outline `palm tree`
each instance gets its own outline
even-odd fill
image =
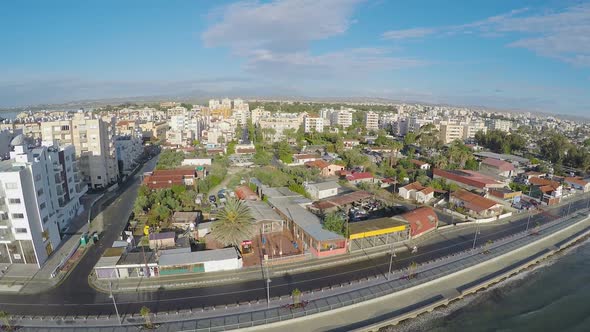
[[[150,315],[151,313],[150,309],[148,307],[144,306],[140,309],[140,315],[144,318],[145,322],[145,326],[148,328],[152,328],[152,324]]]
[[[0,311],[0,320],[1,320],[3,325],[4,325],[5,330],[9,331],[13,329],[12,328],[10,322],[10,316],[7,312],[3,311]]]
[[[214,238],[227,246],[233,246],[238,248],[242,241],[252,238],[255,234],[254,219],[251,214],[249,207],[243,201],[234,199],[229,199],[222,210],[217,214],[218,220],[213,223],[211,231]]]

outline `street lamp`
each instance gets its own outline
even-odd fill
[[[390,256],[389,269],[388,275],[387,278],[388,280],[389,278],[392,273],[393,258],[396,257],[395,246],[396,245],[392,244],[392,252]]]
[[[118,324],[121,325],[121,320],[117,305],[115,299],[115,297],[112,291],[112,281],[109,281],[109,287],[110,293],[109,297],[112,299],[113,303],[116,313],[118,321]],[[111,276],[112,278],[112,274],[111,272]],[[114,273],[114,270],[113,271]]]
[[[531,218],[531,212],[529,211],[528,219],[527,222],[525,232],[528,231],[529,227],[529,225]]]
[[[270,279],[270,275],[268,269],[268,265],[266,265],[266,275],[267,279],[266,279],[267,297],[267,308],[269,307],[270,303],[270,283],[273,281]]]

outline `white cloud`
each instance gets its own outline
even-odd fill
[[[234,55],[245,59],[245,69],[251,72],[279,78],[290,75],[289,79],[312,78],[330,78],[343,75],[362,75],[375,70],[387,70],[424,64],[420,61],[395,57],[387,50],[376,48],[357,48],[319,53],[311,52],[311,46],[313,42],[324,40],[344,34],[354,24],[353,13],[356,8],[363,0],[277,0],[269,2],[237,2],[219,10],[218,21],[209,27],[201,36],[205,45],[209,47],[228,47]]]
[[[398,36],[398,39],[422,37],[427,34],[448,35],[475,33],[487,37],[509,36],[515,39],[506,46],[527,49],[541,56],[550,57],[581,66],[590,66],[590,2],[555,11],[535,12],[528,8],[517,9],[505,14],[489,17],[485,19],[461,25],[439,27],[435,28],[417,28],[406,30],[394,30],[385,32],[383,36]]]
[[[391,39],[395,40],[398,39],[419,38],[427,36],[432,34],[436,32],[436,30],[431,28],[412,28],[414,29],[396,30],[387,31],[381,35],[385,39]]]

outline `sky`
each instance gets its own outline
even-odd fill
[[[186,96],[190,95],[227,97],[269,96],[334,97],[370,97],[422,102],[485,106],[490,108],[590,115],[590,1],[550,0],[490,0],[468,1],[412,0],[309,0],[241,1],[169,0],[33,1],[21,0],[0,2],[0,108],[91,99],[143,96]]]

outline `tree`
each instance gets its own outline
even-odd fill
[[[263,166],[269,165],[272,159],[272,158],[271,154],[266,151],[261,147],[257,147],[256,152],[253,156],[253,162],[258,165]]]
[[[464,169],[469,170],[477,171],[479,168],[479,164],[475,159],[471,158],[465,162]]]
[[[301,305],[301,291],[297,288],[296,288],[292,291],[293,305],[293,306],[297,308],[298,307]]]
[[[325,229],[341,235],[346,236],[347,231],[346,228],[346,222],[344,218],[341,214],[335,213],[330,213],[324,218],[323,227]]]
[[[292,150],[290,145],[285,141],[282,141],[278,143],[277,148],[277,157],[286,164],[291,164],[293,161]]]
[[[416,134],[412,132],[408,132],[404,137],[404,145],[407,146],[415,143],[416,141]]]
[[[149,308],[145,306],[143,306],[140,310],[140,315],[144,318],[145,322],[145,327],[149,329],[150,329],[153,327],[153,323],[151,321],[151,312]]]
[[[421,127],[417,136],[417,140],[420,146],[428,150],[431,150],[441,145],[440,139],[439,132],[433,124],[428,124]]]
[[[10,331],[12,330],[11,321],[10,323],[11,315],[4,311],[0,311],[0,319],[5,328],[5,330]]]
[[[254,218],[252,217],[250,209],[243,201],[230,198],[226,203],[223,209],[217,214],[218,220],[213,223],[211,231],[214,238],[227,246],[239,247],[242,241],[250,239],[254,236],[255,232]]]

